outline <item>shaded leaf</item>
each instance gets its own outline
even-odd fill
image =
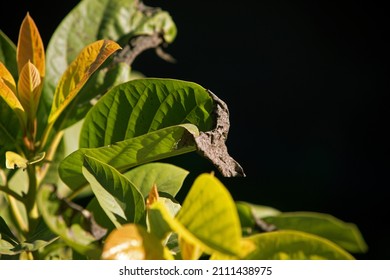
[[[23,252],[31,252],[36,251],[46,246],[56,240],[58,236],[52,233],[41,220],[36,228],[28,240],[20,243],[13,235],[10,230],[6,225],[4,220],[0,216],[0,254],[9,255],[17,255]]]
[[[17,80],[18,74],[16,58],[16,47],[9,37],[0,30],[0,62],[2,62],[12,75],[15,80]]]
[[[112,230],[116,228],[115,224],[112,221],[107,215],[99,203],[99,202],[96,197],[92,197],[88,204],[86,208],[89,211],[94,214],[94,217],[97,223],[101,226],[106,229],[108,233],[112,231]]]
[[[282,212],[274,208],[268,206],[258,205],[242,201],[237,201],[236,204],[237,209],[240,219],[241,224],[243,231],[248,234],[252,234],[258,231],[262,232],[265,231],[271,231],[277,229],[274,225],[266,223],[262,218],[272,216],[278,215]]]
[[[85,156],[82,172],[90,184],[93,192],[98,200],[101,207],[116,227],[119,227],[123,224],[128,223],[139,222],[144,215],[145,207],[144,202],[144,198],[135,186],[114,168],[91,157]]]
[[[37,196],[37,204],[42,216],[50,230],[59,235],[63,239],[65,243],[81,254],[93,259],[99,258],[101,253],[101,248],[97,241],[103,237],[105,233],[105,230],[98,226],[95,222],[91,213],[72,203],[60,198],[56,195],[56,191],[53,185],[46,184],[40,187]]]
[[[18,240],[14,235],[3,218],[1,216],[0,219],[0,239],[3,240],[7,241],[8,244],[14,245],[18,244]],[[0,253],[1,255],[1,251]]]
[[[18,145],[18,141],[17,139],[19,134],[21,130],[19,121],[16,114],[12,110],[0,96],[0,169],[5,169],[5,155],[6,151],[15,151]]]

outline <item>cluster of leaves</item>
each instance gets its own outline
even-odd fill
[[[131,68],[131,62],[143,49],[158,48],[175,40],[176,26],[168,13],[158,8],[151,8],[136,0],[83,0],[68,14],[57,28],[45,50],[37,27],[28,12],[22,23],[17,46],[0,30],[0,258],[31,259],[250,259],[353,259],[352,253],[363,253],[367,248],[357,227],[326,214],[305,212],[283,213],[272,208],[234,201],[226,188],[213,173],[204,173],[195,179],[182,205],[175,199],[189,171],[160,160],[191,152],[197,152],[211,161],[223,176],[245,176],[241,166],[228,154],[225,142],[229,126],[229,117],[226,104],[210,91],[195,83],[172,79],[146,78]],[[88,201],[84,206],[75,202],[79,197],[87,197]]]

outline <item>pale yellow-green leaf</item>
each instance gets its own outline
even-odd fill
[[[140,225],[136,224],[126,224],[118,228],[113,230],[108,236],[105,241],[101,258],[105,260],[161,260],[166,259],[165,251],[160,241],[155,236],[148,233],[146,229]]]
[[[7,151],[6,154],[6,168],[11,169],[19,168],[23,168],[23,169],[27,168],[28,162],[29,161],[25,158],[16,153],[11,151]]]
[[[100,40],[90,44],[84,48],[78,56],[69,66],[61,78],[55,90],[53,102],[49,118],[49,123],[52,125],[62,112],[70,103],[75,97],[90,77],[102,64],[110,55],[121,48],[116,42],[109,40]]]
[[[34,21],[31,16],[27,13],[21,25],[19,33],[17,48],[17,61],[19,74],[25,65],[29,61],[34,64],[40,74],[41,78],[45,76],[45,55],[44,46],[40,34],[36,25]]]
[[[200,251],[210,255],[217,253],[222,255],[237,256],[241,254],[241,240],[242,240],[240,223],[233,199],[230,194],[220,181],[211,174],[201,174],[195,181],[183,203],[183,205],[175,218],[168,211],[165,205],[159,201],[153,204],[149,208],[149,214],[162,220],[160,223],[168,225],[172,231],[177,233],[181,241],[181,250],[185,252],[184,257],[192,259],[198,255]]]
[[[240,254],[242,257],[247,255],[256,249],[256,247],[255,243],[251,240],[247,238],[242,238],[241,241],[240,245],[241,247],[241,252]],[[210,260],[238,260],[243,259],[239,256],[237,256],[222,254],[218,252],[216,252],[210,256]]]
[[[6,155],[6,168],[10,169],[21,168],[26,169],[29,164],[34,164],[39,162],[43,160],[46,154],[45,152],[42,152],[38,154],[31,159],[29,160],[16,153],[11,151],[7,151],[5,155]]]
[[[42,81],[38,70],[29,60],[22,69],[19,75],[18,88],[18,96],[21,103],[26,113],[30,118],[30,120],[34,120],[40,97],[42,89]]]
[[[184,201],[182,207],[177,216],[177,220],[182,224],[203,243],[215,250],[228,254],[235,255],[240,255],[241,228],[239,219],[234,200],[223,184],[213,175],[204,173],[197,177],[194,183]]]

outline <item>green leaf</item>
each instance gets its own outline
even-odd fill
[[[262,219],[265,217],[273,216],[278,215],[282,212],[274,208],[268,206],[258,205],[243,201],[237,201],[236,204],[237,210],[239,214],[240,219],[242,227],[251,227],[255,226],[256,222],[256,219]]]
[[[0,167],[1,169],[5,168],[5,151],[14,151],[18,143],[17,138],[20,131],[20,127],[18,119],[16,115],[9,106],[5,102],[1,97],[0,100]]]
[[[247,238],[254,243],[255,249],[245,257],[245,259],[252,260],[303,260],[352,260],[355,258],[333,242],[319,236],[303,232],[288,230],[281,230],[272,232],[257,234]]]
[[[52,98],[54,90],[61,76],[76,57],[83,47],[95,41],[103,39],[109,39],[118,42],[122,47],[128,43],[130,37],[136,36],[141,34],[146,35],[152,33],[163,34],[165,42],[171,43],[176,35],[176,26],[168,13],[160,9],[144,9],[144,5],[140,5],[138,0],[83,0],[69,12],[56,29],[49,41],[46,53],[46,58],[48,62],[46,70],[45,88],[43,94],[39,113],[42,119],[46,119],[52,103]],[[111,73],[98,74],[101,78],[107,74],[112,77],[108,79],[107,78],[104,85],[94,92],[95,96],[101,95],[114,84],[109,84],[110,79],[117,82],[121,79],[123,83],[128,80],[123,76],[123,72],[115,70]],[[82,118],[82,112],[78,111],[78,119]],[[68,116],[75,118],[74,114],[69,112]],[[88,106],[82,107],[85,111],[89,110]],[[69,125],[64,122],[63,129]],[[114,79],[112,78],[116,75],[119,75]],[[87,86],[92,83],[88,82]]]
[[[51,62],[47,67],[47,79],[53,90],[59,78],[67,68],[84,46],[94,41],[108,38],[115,41],[123,41],[125,45],[130,34],[137,35],[157,32],[165,35],[165,42],[171,42],[176,34],[176,27],[168,13],[158,9],[153,12],[141,9],[138,0],[83,0],[69,12],[56,29],[49,42],[47,49],[47,60]]]
[[[14,235],[3,218],[1,216],[0,219],[0,240],[4,240],[8,243],[15,246],[17,243],[18,245],[18,240]],[[0,253],[1,255],[1,251]]]
[[[330,240],[352,253],[363,253],[367,251],[367,246],[359,230],[355,224],[345,222],[329,214],[310,212],[294,212],[286,213],[288,212],[278,215],[264,218],[265,221],[274,225],[279,229],[288,230],[286,229],[297,230],[318,235]]]
[[[162,216],[160,211],[149,209],[147,217],[147,221],[148,231],[154,235],[161,240],[161,242],[165,244],[169,239],[173,233],[170,225],[166,222]],[[162,205],[164,205],[164,208],[168,215],[174,217],[178,212],[181,208],[180,204],[173,201],[171,199],[159,196],[157,200]]]
[[[191,123],[195,125],[202,131],[206,131],[211,129],[213,120],[211,114],[213,110],[213,100],[204,88],[194,83],[184,81],[169,79],[144,78],[131,81],[115,87],[102,97],[96,105],[90,110],[85,119],[80,137],[80,147],[94,148],[103,146],[158,130],[170,126],[186,123]]]
[[[104,230],[94,223],[93,216],[88,211],[78,206],[61,199],[56,195],[56,191],[53,185],[41,185],[37,195],[37,205],[42,216],[50,230],[60,236],[64,241],[68,245],[81,254],[93,259],[99,259],[101,252],[101,248],[97,241],[104,235]]]
[[[77,189],[86,185],[87,183],[82,173],[82,168],[85,155],[97,158],[102,162],[110,165],[116,169],[121,173],[123,173],[136,166],[142,164],[193,151],[195,151],[195,147],[193,139],[194,135],[196,136],[198,132],[195,126],[189,124],[185,125],[180,125],[166,128],[140,136],[115,143],[106,147],[94,148],[81,148],[67,156],[61,163],[59,169],[59,173],[62,180],[73,190]]]
[[[139,222],[144,215],[145,208],[144,199],[142,195],[134,185],[114,168],[91,157],[85,156],[82,171],[91,186],[92,190],[104,211],[117,228],[123,224],[128,223]]]
[[[95,195],[94,197],[92,197],[88,204],[86,208],[89,211],[94,214],[95,221],[101,226],[106,229],[107,229],[108,233],[109,233],[114,229],[116,228],[115,224],[114,224],[103,209],[96,197]]]
[[[20,243],[8,227],[3,219],[0,216],[0,254],[11,255],[16,255],[27,251],[29,252],[36,251],[48,245],[57,239],[59,237],[50,231],[41,219],[34,231],[29,238],[29,239]]]
[[[184,181],[186,177],[189,173],[188,171],[174,165],[166,163],[149,163],[137,167],[132,169],[123,175],[130,180],[140,191],[144,197],[147,197],[155,183],[159,192],[164,192],[169,194],[175,197],[178,192],[182,186]]]
[[[0,60],[6,67],[10,72],[15,80],[17,80],[18,76],[18,71],[16,57],[16,47],[14,43],[9,39],[9,37],[0,30]]]

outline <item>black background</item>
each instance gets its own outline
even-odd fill
[[[247,178],[221,178],[220,174],[216,174],[230,190],[234,199],[271,206],[283,211],[315,211],[329,213],[345,221],[355,223],[362,232],[369,247],[368,253],[355,256],[359,259],[389,259],[388,179],[389,167],[387,155],[388,103],[385,99],[388,94],[388,50],[385,7],[378,3],[358,1],[264,1],[260,0],[238,1],[149,1],[145,4],[162,8],[170,13],[178,27],[177,39],[165,50],[177,59],[176,65],[161,60],[151,51],[144,52],[134,63],[134,68],[151,77],[166,77],[194,81],[211,90],[227,103],[230,111],[231,126],[227,143],[230,154],[244,167]],[[0,28],[15,41],[21,21],[28,10],[35,21],[46,44],[61,20],[79,0],[47,3],[42,1],[33,1],[22,4],[13,1],[0,9]],[[210,164],[196,155],[188,155],[177,160],[194,172],[191,176],[214,169]]]

